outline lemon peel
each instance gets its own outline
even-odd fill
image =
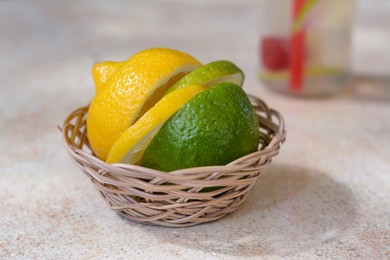
[[[143,109],[145,104],[150,107],[161,98],[163,93],[177,81],[182,76],[201,66],[201,63],[191,56],[181,51],[165,48],[154,48],[141,51],[132,56],[121,66],[115,71],[93,99],[89,108],[87,122],[88,139],[92,149],[96,156],[105,161],[112,146],[122,133],[149,109]],[[154,93],[158,93],[157,97]]]

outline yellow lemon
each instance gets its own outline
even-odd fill
[[[110,77],[118,70],[118,68],[124,64],[124,62],[104,61],[105,62],[101,62],[95,63],[92,69],[92,74],[95,85],[96,90],[96,94],[98,94],[101,90]]]
[[[136,122],[131,126],[119,137],[110,150],[107,160],[108,163],[115,163],[119,162],[133,164],[138,164],[141,160],[144,152],[150,142],[165,122],[189,100],[201,92],[207,89],[207,87],[200,85],[192,85],[174,91],[165,96],[150,109]]]
[[[152,48],[137,53],[131,57],[121,66],[111,76],[97,94],[91,103],[88,113],[87,124],[88,138],[92,149],[96,156],[105,161],[113,144],[121,135],[130,126],[156,103],[162,96],[165,91],[182,77],[188,73],[201,66],[201,63],[191,56],[180,51],[166,48]]]

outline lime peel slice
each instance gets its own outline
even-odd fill
[[[183,77],[164,93],[165,96],[175,90],[182,88],[189,85],[198,84],[209,87],[217,84],[223,82],[230,82],[242,87],[244,80],[244,74],[242,70],[233,63],[229,61],[225,60],[220,60],[209,63],[194,70]]]

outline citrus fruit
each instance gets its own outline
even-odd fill
[[[256,114],[245,92],[240,87],[233,83],[220,83],[211,87],[192,98],[179,109],[161,128],[145,150],[141,163],[142,166],[168,172],[180,169],[202,166],[215,165],[223,165],[252,152],[257,151],[259,143],[259,127]]]
[[[108,80],[118,69],[118,68],[124,64],[124,62],[104,61],[106,62],[101,62],[95,63],[92,69],[92,74],[95,85],[96,90],[96,94],[100,92],[104,85]]]
[[[166,48],[154,48],[152,49],[147,49],[137,53],[131,57],[121,66],[117,70],[108,80],[94,98],[89,108],[87,122],[88,139],[92,149],[96,156],[105,161],[113,144],[123,132],[156,103],[161,98],[163,93],[179,79],[202,64],[191,56],[180,51]]]
[[[234,63],[226,60],[219,60],[207,64],[193,71],[186,75],[173,85],[165,94],[167,94],[177,89],[190,85],[196,84],[200,84],[206,86],[212,86],[218,83],[223,82],[231,82],[236,84],[242,86],[244,79],[244,74],[241,69],[237,67]]]
[[[172,92],[164,97],[150,109],[136,122],[132,125],[119,137],[110,150],[107,160],[108,163],[115,163],[119,162],[131,164],[138,164],[142,157],[144,151],[154,136],[165,122],[186,102],[197,94],[207,89],[208,88],[201,85],[191,85]]]

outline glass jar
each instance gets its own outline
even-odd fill
[[[351,78],[350,68],[351,44],[351,37],[355,0],[260,0],[259,47],[260,69],[259,74],[260,78],[269,88],[281,92],[299,96],[316,96],[325,95],[337,92],[346,87]]]

